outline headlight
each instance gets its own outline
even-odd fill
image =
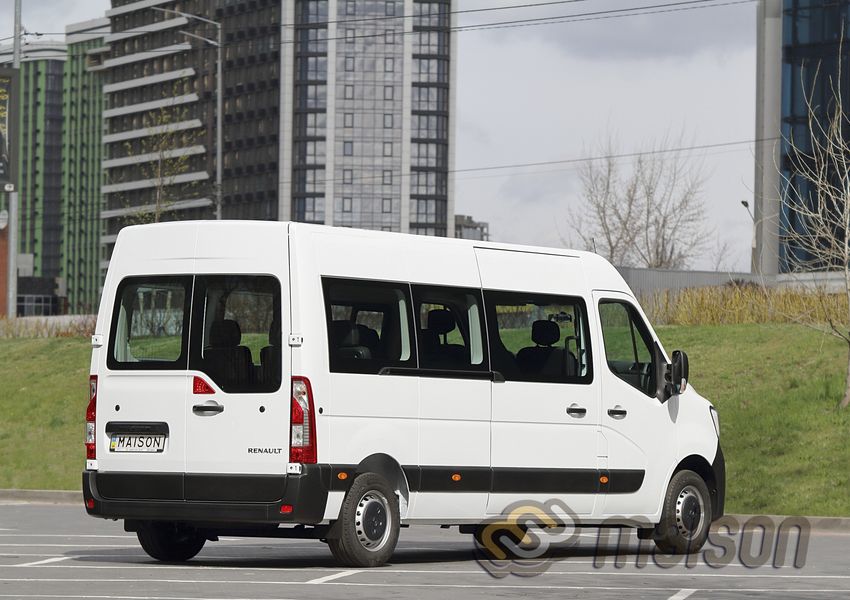
[[[717,436],[720,437],[720,428],[719,415],[717,411],[714,407],[710,407],[710,412],[711,416]]]

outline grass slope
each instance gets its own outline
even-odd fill
[[[59,489],[80,489],[80,472],[84,467],[84,415],[88,399],[88,375],[91,349],[87,339],[50,338],[46,339],[0,339],[0,461],[0,488]]]
[[[850,496],[847,492],[850,479],[850,410],[838,412],[837,407],[843,392],[843,368],[846,364],[846,348],[835,339],[796,325],[736,325],[722,326],[661,327],[657,330],[667,350],[681,348],[689,354],[691,383],[719,409],[721,421],[721,439],[727,463],[727,511],[748,514],[797,514],[831,516],[850,516]]]
[[[715,403],[721,413],[722,437],[728,472],[727,508],[729,512],[850,516],[850,443],[850,411],[835,410],[842,393],[845,350],[839,342],[802,327],[791,325],[736,325],[728,326],[659,327],[658,332],[668,350],[679,348],[689,352],[692,385]],[[83,460],[83,419],[87,400],[88,340],[64,339],[21,339],[0,341],[0,488],[78,489]]]

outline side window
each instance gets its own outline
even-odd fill
[[[112,319],[107,365],[111,369],[145,370],[152,369],[185,369],[188,344],[188,327],[192,281],[191,276],[159,276],[155,277],[132,277],[123,280],[118,287]]]
[[[613,301],[600,301],[599,312],[605,349],[606,360],[611,371],[618,377],[649,396],[654,396],[656,392],[655,371],[653,364],[653,341],[645,324],[636,309],[626,302]]]
[[[486,291],[484,296],[487,314],[491,368],[502,374],[507,381],[518,381],[587,384],[592,382],[591,351],[586,306],[581,298],[517,292]]]
[[[281,297],[279,280],[271,276],[237,275],[213,275],[196,277],[192,327],[192,348],[189,368],[206,373],[224,392],[263,393],[276,391],[281,385],[282,362],[281,327]]]
[[[376,374],[384,367],[416,367],[416,358],[412,328],[413,322],[408,284],[323,278],[323,284],[327,323],[330,370],[334,372],[349,373]]]
[[[417,334],[420,368],[454,370],[489,370],[483,335],[483,315],[480,290],[412,285],[415,310],[417,317]]]

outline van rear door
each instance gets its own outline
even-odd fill
[[[259,228],[250,236],[217,235],[215,226],[199,230],[196,252],[197,271],[195,278],[190,341],[189,373],[193,382],[184,406],[186,422],[186,461],[185,494],[187,500],[254,501],[274,501],[281,497],[281,477],[261,477],[285,474],[289,457],[290,357],[282,342],[282,332],[290,330],[287,238],[276,228],[265,236],[266,229]],[[232,475],[248,476],[237,482]]]
[[[182,499],[182,477],[166,475],[183,473],[185,466],[185,403],[188,387],[187,375],[189,318],[193,279],[189,274],[126,277],[118,285],[112,311],[106,369],[101,369],[98,374],[97,457],[99,470],[103,472],[142,472],[167,474],[156,478],[156,485],[143,485],[134,492],[120,476],[102,480],[102,493],[108,497],[145,497],[153,499]]]

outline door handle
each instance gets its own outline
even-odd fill
[[[192,410],[194,414],[203,416],[215,415],[224,412],[224,406],[219,404],[214,401],[210,401],[207,403],[194,405]]]
[[[587,412],[587,409],[579,406],[575,403],[571,405],[566,409],[567,414],[571,416],[580,418],[585,416]]]
[[[627,415],[627,410],[618,405],[613,408],[607,410],[607,414],[611,417],[618,420],[625,418]]]

